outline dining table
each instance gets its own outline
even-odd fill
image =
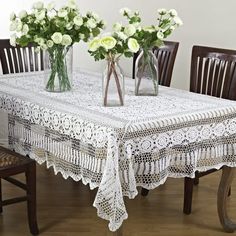
[[[236,224],[228,217],[226,205],[228,198],[227,194],[233,180],[233,173],[236,166],[236,101],[232,101],[169,87],[158,86],[158,96],[134,96],[134,80],[130,78],[125,78],[125,101],[124,106],[102,107],[102,74],[80,69],[74,69],[73,74],[73,87],[71,91],[59,93],[46,91],[44,85],[44,72],[19,73],[0,76],[0,99],[1,143],[14,150],[35,160],[40,164],[45,163],[54,170],[55,174],[60,173],[65,179],[71,178],[75,181],[81,181],[92,189],[98,188],[93,205],[97,210],[98,216],[109,221],[109,231],[122,235],[122,223],[128,216],[124,200],[124,196],[132,199],[138,195],[138,186],[149,190],[156,188],[162,184],[170,177],[174,178],[195,177],[195,172],[222,168],[222,176],[218,187],[217,205],[220,222],[226,232],[233,232],[236,228]]]

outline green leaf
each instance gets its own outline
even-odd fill
[[[124,52],[124,56],[129,58],[133,56],[133,54],[134,53],[130,52],[126,51],[128,52]]]
[[[160,47],[164,45],[163,41],[159,39],[155,41],[154,41],[152,46]]]
[[[92,33],[94,37],[98,36],[100,33],[100,32],[99,28],[94,28],[93,30],[92,28]]]

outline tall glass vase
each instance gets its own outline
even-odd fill
[[[73,55],[72,48],[73,47],[69,46],[56,45],[51,48],[48,48],[45,54],[44,62],[45,72],[45,89],[50,92],[61,92],[68,91],[72,89],[72,77]]]
[[[158,62],[156,56],[154,55],[152,50],[147,50],[142,49],[136,60],[135,67],[135,95],[140,96],[157,96],[158,94],[158,83],[159,77]]]
[[[124,97],[125,93],[124,84],[124,78],[122,70],[119,65],[118,61],[113,58],[112,59],[108,59],[106,65],[105,69],[103,73],[103,106],[123,106],[124,104]]]

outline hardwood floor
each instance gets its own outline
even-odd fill
[[[172,235],[179,236],[196,236],[200,235],[209,236],[213,236],[228,235],[223,232],[218,218],[216,204],[216,195],[221,171],[202,178],[201,177],[199,187],[194,187],[193,204],[192,214],[187,216],[182,213],[183,197],[183,179],[175,179],[169,178],[165,184],[154,190],[150,191],[148,197],[143,197],[139,195],[133,200],[125,199],[129,217],[123,224],[123,236],[168,236]],[[75,182],[69,179],[65,180],[59,175],[55,176],[51,170],[46,170],[46,166],[38,166],[37,180],[38,222],[41,236],[105,236],[107,231],[107,222],[97,217],[96,210],[92,205],[97,190],[90,191],[88,186],[84,186],[81,182]],[[3,209],[3,213],[0,217],[0,236],[25,236],[30,235],[27,224],[26,203],[14,204],[16,205],[7,206]],[[232,187],[232,191],[229,203],[229,213],[232,219],[236,222],[236,179]],[[21,193],[21,190],[17,189],[13,186],[3,181],[3,197],[10,197]]]

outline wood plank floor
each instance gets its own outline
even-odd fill
[[[133,200],[125,199],[129,217],[123,224],[123,236],[168,236],[172,235],[179,236],[197,236],[201,235],[208,236],[230,235],[222,231],[218,218],[216,206],[216,195],[221,171],[202,178],[201,177],[199,186],[194,188],[193,210],[191,215],[187,216],[182,213],[183,193],[183,179],[168,179],[166,184],[150,192],[147,197],[138,196]],[[38,166],[37,180],[38,186],[38,222],[40,230],[41,236],[105,236],[107,229],[107,222],[97,217],[96,210],[92,205],[96,191],[90,191],[88,187],[69,179],[65,180],[59,175],[55,176],[51,170],[46,170],[46,166]],[[2,215],[0,215],[0,236],[25,236],[30,235],[28,229],[25,203],[21,203],[9,206],[6,206]],[[229,214],[236,222],[236,179],[232,187],[232,193],[229,203]],[[4,197],[11,197],[22,192],[8,183],[3,182],[3,189]]]

